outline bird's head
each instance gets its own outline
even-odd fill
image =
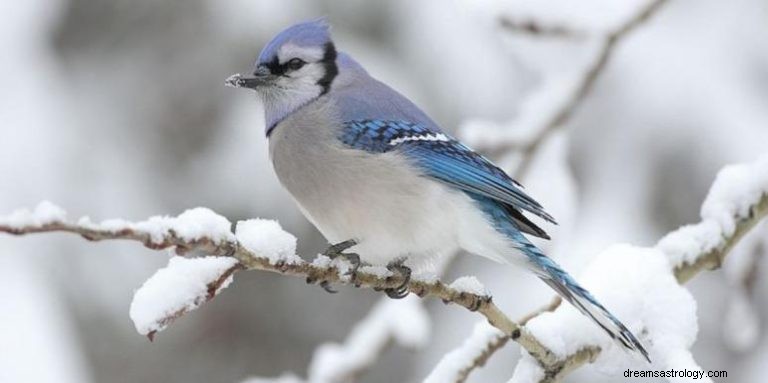
[[[338,73],[338,68],[336,63],[337,53],[331,38],[327,22],[323,18],[292,25],[275,36],[263,49],[258,57],[252,77],[245,77],[238,75],[231,76],[226,82],[229,86],[254,89],[264,102],[268,117],[268,128],[291,112],[328,92],[334,79]]]

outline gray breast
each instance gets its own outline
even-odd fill
[[[270,151],[275,170],[281,183],[289,191],[305,214],[331,243],[354,238],[362,243],[356,250],[365,258],[382,260],[407,253],[432,253],[436,243],[442,246],[450,244],[454,235],[453,224],[456,220],[451,209],[446,209],[446,198],[455,198],[456,194],[442,185],[422,177],[403,157],[394,152],[373,154],[344,147],[336,138],[340,123],[330,103],[326,102],[308,106],[279,124],[270,136]]]

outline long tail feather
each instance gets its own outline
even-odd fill
[[[529,259],[532,268],[540,278],[582,313],[602,328],[610,337],[627,350],[639,353],[650,363],[649,354],[633,333],[593,297],[587,290],[582,287],[568,274],[553,261],[532,244],[528,243],[521,250]]]

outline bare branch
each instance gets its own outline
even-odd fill
[[[533,20],[527,20],[523,21],[514,19],[510,17],[504,16],[499,19],[499,22],[502,27],[507,30],[514,33],[521,33],[538,37],[561,38],[578,38],[583,37],[586,33],[583,31],[570,28],[565,26],[559,25],[554,26],[542,24]]]
[[[668,1],[666,0],[650,0],[645,6],[616,29],[599,38],[602,42],[591,62],[578,77],[572,88],[559,107],[553,108],[552,114],[545,118],[537,117],[536,120],[543,120],[541,127],[537,128],[534,135],[521,145],[517,140],[495,142],[486,146],[481,145],[477,148],[492,157],[497,157],[512,151],[520,152],[520,161],[514,173],[514,178],[521,179],[525,176],[539,148],[551,135],[562,127],[571,117],[577,108],[593,89],[596,82],[614,53],[617,45],[646,21]],[[502,19],[502,25],[513,31],[524,31],[547,35],[571,35],[575,32],[563,27],[553,27],[549,28],[541,27],[532,22],[524,23],[516,23],[508,19]]]

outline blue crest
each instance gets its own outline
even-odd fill
[[[267,63],[275,58],[280,47],[289,42],[304,47],[322,47],[327,43],[331,41],[329,25],[324,17],[295,24],[287,28],[275,36],[264,48],[261,52],[258,58],[258,63]]]

